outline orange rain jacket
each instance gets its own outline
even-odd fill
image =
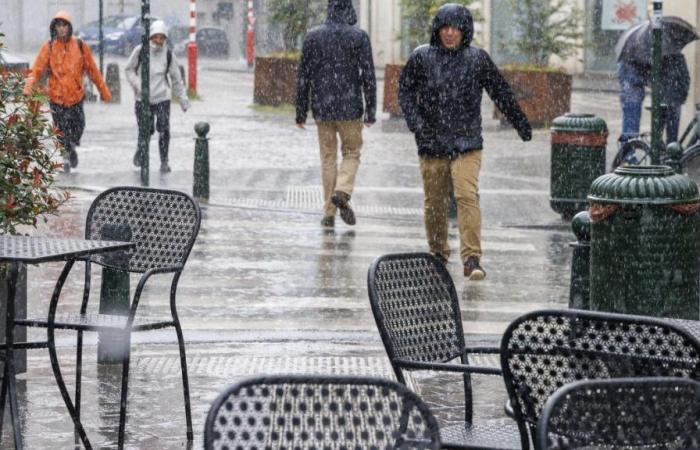
[[[78,103],[84,98],[83,73],[87,73],[90,79],[96,86],[99,91],[103,101],[108,102],[111,98],[111,94],[95,62],[89,47],[83,42],[83,52],[78,46],[78,40],[70,35],[66,42],[59,39],[53,39],[52,44],[44,43],[32,67],[24,89],[24,94],[29,95],[33,87],[47,69],[50,69],[48,80],[48,94],[51,102],[62,106],[69,107]],[[52,28],[55,20],[61,19],[71,23],[70,16],[61,10],[54,18],[52,22]]]

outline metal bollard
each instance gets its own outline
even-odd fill
[[[193,186],[193,196],[199,200],[208,200],[209,196],[209,158],[208,139],[206,136],[210,130],[210,125],[205,122],[198,122],[194,128],[197,135],[195,146],[194,171],[193,172],[194,179]]]
[[[569,308],[575,309],[590,310],[590,253],[591,223],[589,213],[585,210],[575,215],[572,221],[572,229],[578,241],[569,244],[573,249],[571,272]]]
[[[121,86],[120,81],[119,68],[117,63],[111,63],[107,64],[105,80],[107,86],[111,93],[112,97],[110,103],[121,103]]]
[[[129,272],[118,270],[105,266],[102,270],[102,281],[100,295],[99,314],[128,315],[130,303],[130,293]],[[122,334],[118,332],[101,331],[98,335],[98,363],[103,364],[121,363],[123,355],[127,350],[125,346],[127,342]],[[105,224],[102,230],[101,238],[105,240],[122,241],[130,241],[132,237],[131,228],[126,224]],[[104,255],[105,264],[119,267],[128,267],[128,255],[124,250]]]

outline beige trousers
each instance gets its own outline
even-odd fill
[[[360,162],[361,149],[363,144],[362,133],[362,121],[317,121],[319,139],[321,163],[321,172],[324,200],[324,216],[336,216],[336,207],[331,203],[330,199],[334,191],[341,191],[351,196],[354,188],[355,178]],[[340,136],[342,161],[339,166],[337,162],[338,144],[338,138]]]
[[[439,252],[447,257],[450,253],[448,241],[448,206],[450,185],[453,186],[457,204],[458,221],[460,240],[460,254],[462,261],[470,256],[481,257],[481,218],[478,189],[478,183],[482,152],[481,150],[474,150],[455,159],[430,158],[422,157],[420,163],[421,174],[423,179],[424,195],[424,219],[428,244],[431,252]]]

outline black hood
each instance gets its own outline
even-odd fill
[[[56,21],[59,20],[66,20],[64,19],[54,18],[50,23],[50,39],[52,40],[56,40],[57,38],[56,25]],[[71,22],[68,22],[69,26],[68,37],[69,40],[72,37],[73,33],[73,27]]]
[[[327,22],[332,23],[339,23],[351,25],[355,25],[357,22],[357,16],[351,0],[329,0],[328,5],[327,18]]]
[[[440,47],[441,43],[439,35],[440,28],[447,25],[457,27],[463,34],[463,41],[460,48],[466,47],[470,45],[472,41],[474,32],[472,15],[466,7],[452,3],[444,5],[438,9],[433,21],[430,45],[436,47]]]

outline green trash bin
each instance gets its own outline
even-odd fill
[[[587,209],[587,196],[592,182],[598,177],[605,173],[606,149],[608,134],[607,126],[604,120],[591,114],[568,113],[563,116],[557,117],[553,122],[551,128],[551,193],[550,204],[553,210],[561,215],[565,219],[570,219],[578,212]]]
[[[592,310],[698,320],[700,316],[699,306],[700,278],[698,259],[700,248],[698,237],[698,209],[700,202],[697,185],[685,176],[677,174],[668,166],[629,166],[600,177],[593,182],[589,195],[591,224],[591,259],[590,304]]]

